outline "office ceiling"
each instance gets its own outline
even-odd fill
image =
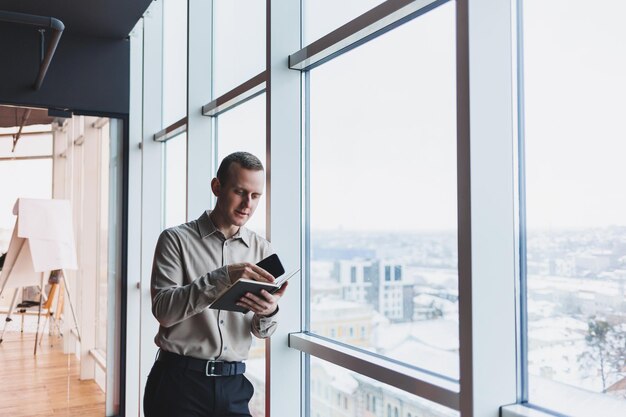
[[[152,0],[0,0],[0,11],[22,13],[59,19],[65,26],[60,42],[61,49],[73,38],[72,45],[80,44],[84,46],[94,44],[94,51],[109,51],[99,46],[109,43],[119,42],[126,38],[150,4]],[[27,57],[36,56],[38,49],[31,32],[37,34],[38,27],[10,22],[0,21],[0,55],[7,59],[2,62],[2,77],[0,77],[0,90],[5,91],[4,95],[0,94],[0,103],[23,103],[28,102],[35,105],[40,101],[54,104],[55,94],[38,92],[35,96],[30,86],[34,80],[38,70],[37,63],[24,65],[23,61],[16,60],[14,51],[27,49]],[[0,127],[16,126],[16,111],[21,115],[25,110],[7,106],[0,106]],[[25,125],[48,123],[52,120],[45,109],[31,111]],[[66,47],[65,61],[58,61],[62,58],[53,57],[50,67],[59,69],[59,65],[77,65],[78,57],[66,55],[77,50]],[[74,97],[85,92],[67,93]],[[14,87],[18,84],[16,80],[20,81],[20,87]],[[1,85],[9,81],[12,85]],[[18,126],[21,122],[22,118],[18,117]],[[19,100],[11,96],[18,95]],[[22,99],[21,95],[29,98]]]
[[[14,12],[54,17],[62,21],[66,27],[64,33],[74,35],[84,35],[97,37],[123,39],[127,36],[150,4],[151,0],[0,0],[0,10]],[[0,22],[0,26],[11,23]]]

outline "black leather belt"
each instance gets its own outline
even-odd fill
[[[157,361],[170,365],[204,373],[207,376],[230,376],[245,373],[245,363],[241,362],[234,362],[207,360],[194,358],[160,350],[158,356]]]

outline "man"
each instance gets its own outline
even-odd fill
[[[160,325],[155,341],[160,350],[147,382],[144,398],[145,417],[183,417],[194,416],[217,417],[250,417],[248,403],[253,393],[253,386],[243,375],[251,341],[251,333],[260,338],[267,338],[275,331],[278,320],[278,301],[286,289],[286,284],[274,295],[263,290],[261,298],[249,293],[238,304],[252,310],[246,314],[207,308],[219,293],[232,283],[241,278],[272,282],[275,277],[254,264],[273,253],[271,247],[266,240],[244,227],[256,209],[264,187],[264,171],[261,162],[254,156],[245,152],[235,152],[224,159],[211,183],[211,190],[217,198],[214,210],[205,212],[196,220],[162,231],[155,250],[151,284],[152,310]]]

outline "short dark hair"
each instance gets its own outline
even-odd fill
[[[251,153],[241,151],[232,153],[224,158],[221,162],[217,172],[216,176],[221,184],[226,184],[229,178],[229,168],[232,163],[238,163],[242,168],[257,171],[263,171],[264,169],[263,165],[259,159]]]

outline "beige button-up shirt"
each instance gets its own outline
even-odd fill
[[[247,358],[251,343],[251,334],[261,338],[269,337],[276,330],[278,314],[267,318],[258,316],[250,312],[246,314],[236,312],[208,309],[209,304],[231,283],[227,269],[228,264],[245,262],[256,263],[273,253],[269,242],[243,226],[237,234],[228,239],[214,226],[207,211],[196,220],[164,230],[159,237],[155,252],[151,281],[152,310],[160,325],[154,342],[163,350],[195,358],[240,361]]]

